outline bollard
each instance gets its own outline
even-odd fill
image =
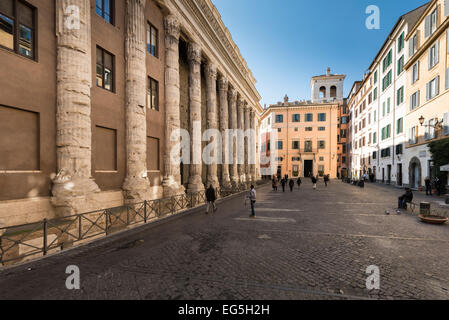
[[[420,205],[420,214],[424,216],[429,216],[431,213],[431,207],[430,203],[426,202],[421,202]]]

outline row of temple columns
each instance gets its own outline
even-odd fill
[[[231,164],[228,164],[227,156],[226,129],[255,129],[255,112],[238,92],[225,75],[218,74],[217,65],[212,59],[207,59],[204,68],[206,84],[206,129],[219,129],[223,138],[222,149],[222,176],[218,177],[218,168],[217,162],[207,165],[207,185],[212,185],[216,188],[230,189],[243,188],[256,181],[255,165],[248,165],[248,152],[244,153],[245,164],[237,164],[237,147],[236,142],[232,143],[233,148]],[[183,189],[181,182],[180,168],[178,163],[170,161],[170,155],[178,145],[178,141],[172,141],[170,136],[172,131],[180,128],[180,99],[179,48],[180,26],[179,22],[175,16],[170,15],[165,18],[166,70],[166,79],[165,88],[167,97],[166,102],[166,122],[171,124],[167,128],[165,146],[165,174],[163,182],[164,194],[168,196],[181,193]],[[192,161],[189,167],[188,192],[197,192],[205,189],[202,179],[202,165],[192,158],[201,156],[202,136],[201,130],[194,130],[195,125],[201,127],[201,71],[203,54],[200,45],[194,42],[189,42],[187,48],[187,54],[189,69],[189,81],[190,145]],[[249,141],[245,140],[245,150],[247,150]],[[217,95],[217,79],[218,81],[218,98]],[[218,108],[220,115],[218,119]],[[175,153],[179,153],[178,149]]]
[[[63,207],[66,214],[88,209],[93,194],[101,192],[91,176],[91,109],[90,92],[92,85],[91,54],[91,33],[90,0],[73,0],[69,2],[56,0],[57,15],[63,18],[57,19],[57,151],[58,173],[53,182],[53,202],[55,206]],[[149,199],[150,183],[147,178],[146,145],[147,134],[146,121],[146,77],[145,0],[127,0],[126,6],[125,69],[126,93],[126,176],[123,187],[126,202],[138,202]],[[171,139],[172,133],[181,128],[180,111],[180,74],[179,55],[180,23],[174,15],[167,15],[165,21],[165,134],[163,162],[164,176],[162,184],[165,196],[177,195],[185,192],[181,183],[180,164],[172,161],[171,156],[180,152],[178,142]],[[227,129],[234,128],[255,128],[255,114],[223,74],[218,75],[217,65],[209,58],[205,68],[207,95],[206,109],[207,129],[219,129],[223,138]],[[203,57],[201,46],[191,41],[188,45],[189,79],[189,97],[191,157],[201,157],[202,139],[201,130],[193,130],[194,126],[201,122],[201,69]],[[256,181],[255,165],[236,165],[236,152],[234,144],[233,164],[228,165],[223,161],[220,178],[216,162],[207,166],[207,183],[217,188],[235,188]],[[194,192],[204,190],[201,164],[191,163],[189,169],[188,192]],[[65,22],[70,14],[69,5],[76,5],[80,10],[80,28],[68,28]],[[223,143],[222,155],[224,160],[228,151]],[[217,100],[217,79],[218,81],[218,104],[220,119],[218,119]]]

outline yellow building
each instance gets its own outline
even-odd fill
[[[404,66],[407,73],[406,97],[408,109],[405,119],[405,125],[408,131],[408,142],[406,146],[406,154],[409,170],[406,184],[413,188],[423,187],[425,177],[434,175],[435,173],[428,148],[428,143],[435,140],[449,137],[449,45],[448,41],[449,33],[449,2],[442,0],[432,0],[413,28],[409,32],[407,37],[409,56],[408,62]]]
[[[289,102],[288,97],[284,97],[284,103],[280,102],[267,108],[261,116],[261,152],[276,152],[275,163],[270,166],[275,167],[274,171],[283,176],[287,173],[289,177],[307,177],[312,173],[316,175],[328,175],[332,178],[337,178],[338,150],[338,139],[340,122],[339,109],[343,100],[343,82],[346,75],[331,75],[329,68],[327,74],[312,78],[311,84],[313,100]]]

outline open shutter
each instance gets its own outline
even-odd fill
[[[435,44],[435,64],[438,64],[439,62],[439,39]]]
[[[413,56],[413,38],[414,40],[413,36],[409,41],[409,58]],[[448,48],[449,46],[449,41],[448,43]],[[448,32],[449,34],[449,29]]]
[[[440,76],[437,76],[436,79],[436,85],[435,83],[436,87],[436,95],[439,95],[439,85],[440,81],[438,80],[440,80]]]
[[[430,35],[430,31],[431,17],[429,14],[427,17],[426,15],[425,22],[425,38],[429,37]]]
[[[449,112],[443,114],[443,122],[442,126],[443,130],[443,135],[449,135]]]
[[[447,68],[445,74],[445,89],[449,89],[449,68]]]
[[[427,101],[430,100],[430,82],[426,84],[426,99]]]

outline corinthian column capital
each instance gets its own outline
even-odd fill
[[[179,21],[175,15],[169,15],[165,17],[164,22],[165,31],[166,35],[170,36],[176,39],[179,39],[180,33],[180,25]]]
[[[209,61],[205,66],[205,72],[206,78],[210,78],[214,80],[217,80],[217,65],[213,62]]]
[[[219,86],[219,90],[222,91],[228,91],[229,86],[229,82],[227,78],[226,77],[222,75],[221,77],[220,75],[218,82]]]
[[[200,45],[196,43],[192,42],[190,42],[188,46],[187,55],[188,59],[190,63],[195,63],[200,64],[201,62],[201,60],[202,50]]]
[[[232,104],[236,103],[237,99],[237,90],[235,88],[231,87],[229,87],[228,92],[228,94],[230,101]]]

